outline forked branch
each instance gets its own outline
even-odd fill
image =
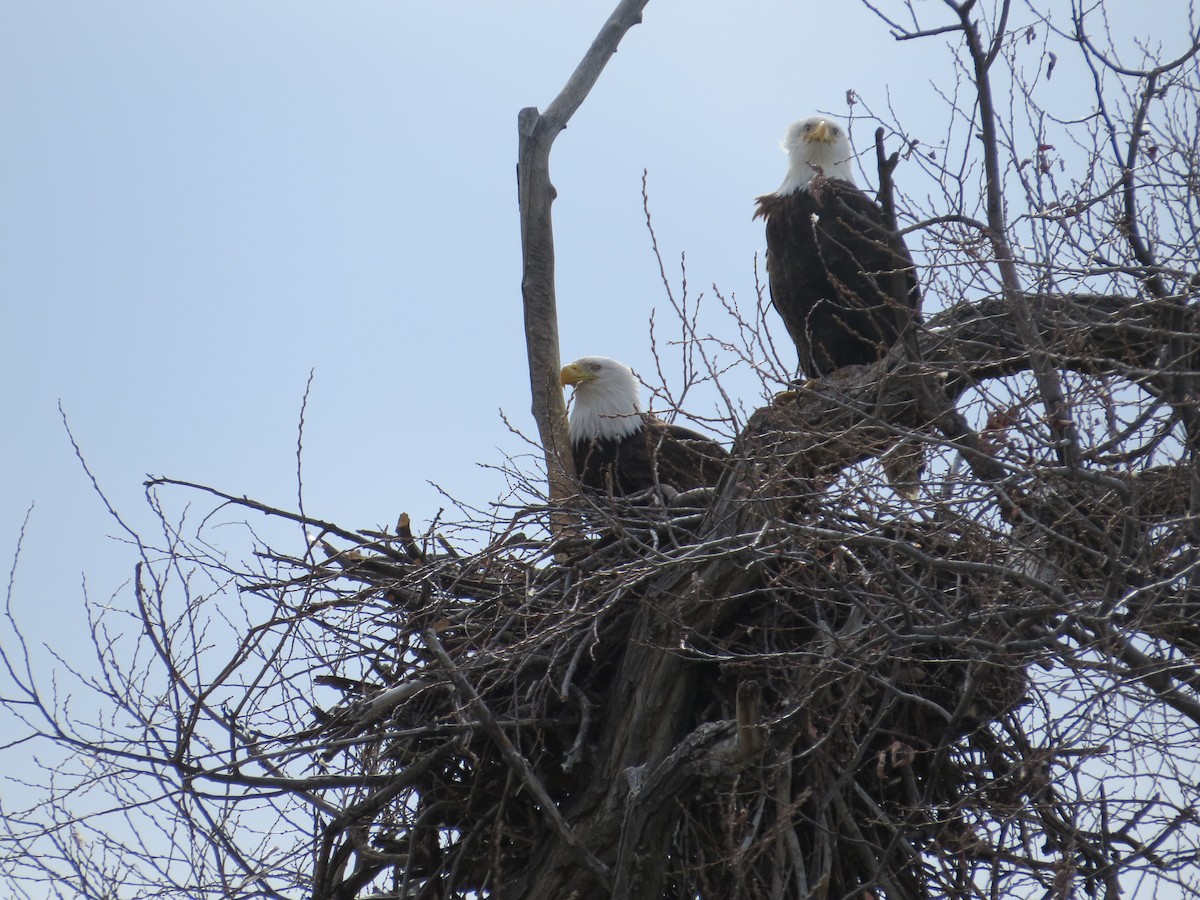
[[[560,364],[554,272],[554,253],[551,208],[556,193],[549,175],[549,156],[554,141],[590,91],[626,32],[641,21],[641,12],[649,0],[622,0],[600,31],[566,85],[542,115],[534,106],[519,112],[518,184],[522,247],[522,290],[533,413],[546,456],[550,500],[560,501],[572,494],[573,461],[567,449],[565,404],[558,380]],[[571,525],[562,512],[551,525],[556,534]]]

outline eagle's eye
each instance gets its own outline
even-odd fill
[[[599,364],[592,364],[590,368],[594,372],[600,372],[603,367]]]
[[[808,132],[812,130],[814,126],[813,125],[812,123],[806,123],[804,126],[804,131]]]

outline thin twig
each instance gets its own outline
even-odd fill
[[[431,629],[422,631],[422,639],[427,648],[435,655],[454,685],[457,692],[489,734],[509,766],[537,801],[540,809],[547,822],[587,868],[606,886],[611,883],[611,871],[586,848],[562,816],[556,804],[522,755],[516,749],[478,693],[462,674]]]

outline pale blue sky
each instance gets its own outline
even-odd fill
[[[154,2],[41,0],[0,6],[0,283],[5,311],[0,347],[6,429],[0,490],[0,546],[10,555],[26,506],[36,501],[17,581],[18,613],[49,622],[79,622],[80,576],[103,598],[129,576],[133,556],[105,537],[114,531],[75,460],[55,406],[60,399],[98,480],[131,524],[146,524],[141,484],[146,473],[172,475],[288,507],[294,505],[296,425],[307,372],[315,368],[305,439],[306,509],[352,528],[390,524],[406,509],[420,528],[445,503],[426,481],[481,504],[503,491],[502,478],[477,466],[521,449],[497,414],[532,432],[522,330],[515,175],[516,115],[521,106],[548,104],[613,6],[612,2]],[[762,227],[750,221],[753,197],[777,185],[784,161],[776,143],[790,120],[818,106],[841,109],[846,87],[881,95],[887,77],[823,40],[797,55],[795,37],[814,25],[797,4],[763,2],[730,16],[728,3],[652,3],[554,150],[563,355],[602,353],[620,357],[650,375],[646,316],[663,299],[642,219],[639,178],[648,167],[660,239],[671,258],[687,250],[695,287],[713,282],[749,294]],[[893,50],[882,30],[871,26],[878,48]]]
[[[131,525],[146,525],[141,483],[147,472],[197,481],[288,508],[295,504],[295,429],[306,378],[315,369],[305,435],[306,508],[351,528],[387,525],[407,510],[420,530],[445,502],[427,481],[480,505],[503,491],[503,478],[480,466],[524,450],[498,413],[532,434],[522,328],[515,174],[517,111],[553,99],[615,1],[524,0],[447,2],[256,0],[11,0],[0,7],[0,276],[5,480],[0,486],[0,552],[10,555],[26,507],[36,501],[15,590],[19,615],[61,630],[79,625],[80,577],[102,598],[129,576],[133,555],[105,536],[115,531],[75,461],[55,406],[60,399],[97,478]],[[817,109],[844,113],[847,88],[881,112],[890,104],[928,144],[944,133],[945,110],[930,81],[948,86],[947,39],[897,44],[878,20],[854,3],[654,1],[553,150],[563,358],[596,353],[619,357],[652,378],[646,320],[656,306],[664,328],[669,317],[643,220],[640,179],[648,167],[658,238],[670,264],[687,251],[692,290],[720,289],[750,299],[763,228],[750,220],[755,196],[778,186],[785,162],[777,143],[790,122]],[[1148,31],[1168,5],[1111,4]],[[752,382],[741,381],[746,404],[758,402]]]

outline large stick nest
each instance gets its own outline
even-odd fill
[[[953,419],[953,398],[979,379],[1019,371],[1024,363],[1001,306],[984,304],[950,312],[928,330],[924,369],[883,375],[881,366],[781,401],[755,415],[734,448],[735,471],[715,489],[615,506],[592,504],[577,535],[551,542],[528,539],[511,526],[478,554],[461,555],[443,541],[414,539],[406,521],[371,550],[336,553],[308,570],[312,585],[362,584],[362,589],[311,612],[336,630],[356,632],[317,680],[343,692],[307,734],[327,762],[344,755],[370,778],[324,833],[315,896],[348,896],[386,870],[417,897],[495,890],[534,897],[549,868],[574,890],[695,897],[845,895],[872,884],[893,898],[956,894],[967,871],[1003,860],[1036,873],[1053,856],[1092,883],[1109,876],[1104,840],[1084,840],[1055,803],[1050,770],[1057,748],[1033,743],[1020,713],[1035,675],[1062,657],[1064,634],[1100,609],[1114,582],[1148,585],[1171,568],[1181,543],[1148,547],[1145,535],[1184,508],[1190,474],[1170,467],[1102,480],[1047,467],[1033,481]],[[828,490],[834,473],[895,443],[899,434],[937,434],[955,439],[974,476],[970,516],[948,504],[924,515],[894,515]],[[1064,364],[1095,374],[1143,368],[1163,341],[1160,323],[1178,310],[1090,297],[1088,303],[1044,302],[1039,308]],[[1040,835],[1041,849],[1002,847],[994,823],[1016,812]],[[1181,633],[1145,604],[1129,610],[1148,634]],[[942,337],[950,326],[982,348],[968,366]],[[550,509],[526,509],[530,521],[544,521]]]

